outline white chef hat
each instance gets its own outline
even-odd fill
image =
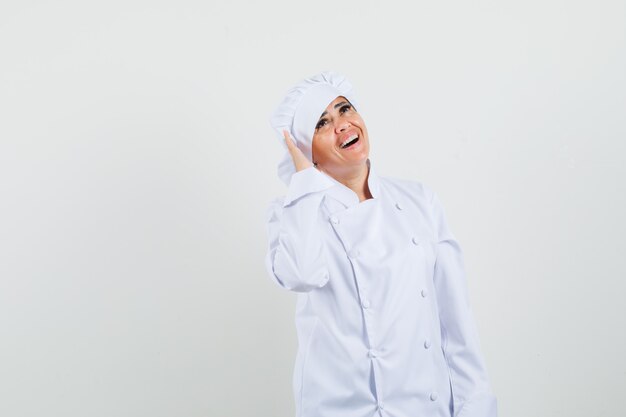
[[[312,138],[319,118],[328,105],[339,96],[343,96],[356,107],[352,86],[345,76],[337,72],[331,71],[325,71],[301,81],[290,89],[270,117],[270,124],[277,134],[285,150],[285,154],[278,165],[277,172],[282,181],[289,185],[292,175],[296,172],[294,164],[284,139],[283,130],[287,130],[295,140],[298,147],[308,159],[312,161]]]

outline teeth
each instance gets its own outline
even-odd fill
[[[346,144],[353,140],[353,139],[358,138],[358,135],[356,134],[354,134],[349,137],[341,144],[341,148],[344,148]]]

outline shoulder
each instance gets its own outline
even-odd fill
[[[383,183],[386,189],[393,195],[404,200],[409,200],[421,206],[427,206],[431,204],[434,196],[434,192],[431,187],[421,181],[394,177],[390,176],[380,177],[381,183]]]
[[[286,196],[287,195],[282,195],[277,197],[276,197],[271,200],[266,204],[265,215],[266,219],[270,221],[282,212]]]

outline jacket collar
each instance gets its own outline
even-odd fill
[[[349,207],[360,203],[358,196],[354,191],[340,182],[329,176],[328,177],[336,184],[325,192],[327,195],[337,200],[347,207]],[[368,173],[367,181],[370,192],[375,200],[376,199],[380,198],[380,182],[379,177],[372,166],[369,158],[367,159]]]

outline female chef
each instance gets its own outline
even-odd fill
[[[420,182],[379,176],[369,158],[370,143],[367,128],[358,111],[351,85],[342,74],[326,71],[301,81],[290,90],[271,117],[271,125],[280,136],[286,151],[277,172],[288,187],[286,195],[272,201],[267,211],[269,247],[265,262],[270,277],[277,285],[298,295],[295,319],[299,345],[292,381],[297,417],[497,417],[497,402],[489,380],[470,304],[461,248],[449,229],[440,200],[430,188]]]

